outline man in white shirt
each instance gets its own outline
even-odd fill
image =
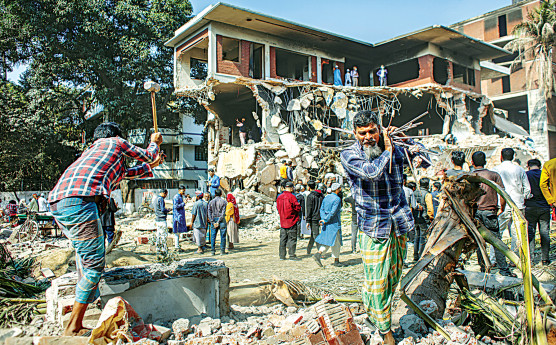
[[[492,170],[496,172],[500,175],[504,185],[505,190],[523,214],[525,209],[524,200],[531,198],[531,189],[525,170],[512,162],[514,158],[515,152],[512,148],[504,148],[501,152],[501,161],[503,162]],[[499,214],[499,222],[500,232],[501,236],[507,228],[511,238],[511,250],[516,252],[516,242],[517,236],[515,224],[512,224],[512,211],[511,207],[506,207],[503,213]]]
[[[37,201],[38,201],[39,212],[48,212],[48,204],[46,199],[44,193],[41,193],[41,194]]]

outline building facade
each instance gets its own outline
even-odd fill
[[[204,126],[195,124],[193,115],[181,114],[180,131],[161,128],[159,129],[163,136],[163,143],[160,148],[167,156],[164,163],[153,169],[153,177],[132,181],[135,191],[132,197],[135,208],[144,203],[150,203],[149,199],[160,189],[167,189],[169,193],[169,198],[173,197],[177,192],[179,185],[186,186],[186,193],[194,195],[195,190],[204,189],[206,185],[207,173],[207,155],[206,146],[203,142],[203,132]],[[128,139],[131,143],[138,145],[144,145],[145,131],[136,129],[129,132]],[[130,199],[126,206],[132,212],[133,206]]]
[[[288,96],[283,100],[279,96],[288,86],[297,85],[334,87],[334,68],[338,68],[342,85],[346,84],[346,72],[356,66],[359,74],[358,89],[376,89],[379,85],[377,71],[383,64],[388,70],[388,90],[401,90],[388,92],[390,97],[413,88],[432,88],[436,91],[417,96],[419,89],[414,92],[415,99],[407,100],[414,116],[430,109],[431,115],[425,119],[424,134],[450,134],[454,128],[457,133],[491,131],[494,126],[483,123],[490,108],[487,100],[482,99],[481,80],[507,74],[507,69],[483,62],[509,55],[508,51],[447,27],[433,26],[376,44],[368,43],[223,3],[219,3],[208,7],[176,31],[174,36],[165,44],[174,48],[174,84],[178,95],[197,98],[209,112],[208,131],[208,151],[209,165],[214,165],[219,148],[226,144],[237,146],[239,142],[236,121],[244,117],[254,142],[263,141],[271,144],[282,140],[271,119],[294,116],[286,112],[299,111],[287,103],[304,92],[288,88]],[[342,113],[327,124],[340,124],[346,112]],[[403,123],[405,114],[394,119],[393,125]],[[322,111],[323,107],[315,104],[314,112]],[[375,110],[381,107],[371,106]]]
[[[534,142],[536,149],[541,152],[545,160],[556,157],[556,101],[553,97],[546,101],[539,89],[535,60],[534,56],[525,56],[522,62],[513,63],[517,57],[517,53],[491,60],[494,64],[511,70],[511,74],[488,79],[482,81],[482,92],[492,100],[496,108],[503,109],[508,120],[522,127],[527,131]],[[529,12],[540,6],[540,0],[530,0],[526,1],[515,1],[510,5],[452,25],[452,28],[466,35],[503,47],[514,39],[512,33],[515,26],[527,19]]]

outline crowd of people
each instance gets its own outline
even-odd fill
[[[172,234],[174,241],[175,252],[183,252],[179,241],[191,230],[191,240],[197,247],[197,253],[202,254],[208,249],[207,242],[210,243],[210,248],[212,255],[216,255],[216,249],[217,235],[220,234],[220,254],[227,254],[226,249],[233,250],[235,244],[239,243],[239,230],[238,225],[240,221],[239,208],[235,198],[232,193],[228,193],[224,199],[222,190],[213,183],[219,178],[211,171],[213,179],[208,182],[210,192],[204,193],[200,191],[195,192],[195,200],[191,212],[191,222],[187,224],[185,212],[185,205],[188,200],[185,193],[185,186],[179,186],[178,191],[172,201],[173,206],[172,215],[173,219]],[[168,254],[167,241],[169,230],[167,223],[167,217],[171,210],[165,207],[165,199],[168,195],[168,191],[163,188],[153,202],[155,217],[157,254],[164,255]]]
[[[502,149],[500,165],[491,170],[485,168],[487,160],[484,152],[477,151],[467,160],[464,153],[457,151],[452,154],[453,167],[444,171],[438,181],[432,182],[426,178],[409,183],[403,171],[409,160],[415,168],[428,166],[429,159],[422,146],[392,127],[382,128],[379,114],[369,111],[359,111],[353,118],[355,142],[340,153],[344,176],[327,174],[322,181],[293,182],[291,162],[286,162],[280,172],[280,193],[275,201],[281,225],[278,252],[279,260],[300,260],[296,254],[298,239],[308,239],[306,250],[313,259],[321,267],[327,251],[331,251],[332,265],[341,267],[340,252],[342,244],[341,222],[342,202],[347,202],[352,210],[351,251],[361,253],[364,275],[362,297],[369,319],[380,331],[386,344],[395,344],[391,329],[391,309],[394,292],[402,274],[408,241],[414,242],[414,262],[420,258],[427,238],[430,223],[436,215],[444,177],[475,174],[493,181],[505,190],[528,221],[529,236],[533,249],[535,232],[539,229],[541,240],[542,264],[549,264],[549,230],[551,208],[556,207],[556,158],[544,163],[534,159],[527,161],[527,172],[513,162],[515,153],[511,148]],[[78,278],[75,301],[64,335],[81,335],[87,331],[82,323],[87,306],[99,297],[98,285],[105,263],[105,232],[101,217],[110,206],[110,193],[123,178],[152,177],[152,169],[161,162],[160,147],[162,137],[159,132],[152,134],[149,146],[145,149],[133,145],[122,138],[121,130],[116,123],[103,123],[94,131],[95,141],[62,175],[47,200],[54,218],[75,249]],[[173,198],[173,229],[174,245],[179,252],[183,233],[191,229],[198,254],[206,251],[209,238],[211,252],[215,256],[217,239],[220,233],[220,253],[225,254],[239,242],[239,209],[232,193],[223,196],[219,177],[210,168],[207,193],[196,192],[190,224],[185,217],[186,188],[180,185],[178,194]],[[476,219],[500,237],[506,229],[516,250],[515,224],[511,221],[511,211],[490,186],[480,185],[485,193],[477,199]],[[167,218],[170,211],[165,205],[168,190],[161,190],[154,201],[157,233],[157,250],[161,253],[168,253],[166,241],[168,235]],[[514,275],[501,252],[491,249],[492,260],[503,275]],[[142,163],[131,169],[124,163],[124,157],[132,157]],[[404,143],[403,147],[393,143],[390,138],[394,132]],[[345,185],[349,186],[350,194],[343,197]],[[469,171],[463,171],[467,161],[470,165]]]

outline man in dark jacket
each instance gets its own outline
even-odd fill
[[[532,159],[527,162],[528,171],[526,173],[531,188],[532,198],[525,200],[525,217],[528,223],[528,236],[530,244],[530,250],[531,256],[535,248],[535,237],[536,229],[538,226],[541,240],[542,262],[543,265],[549,265],[550,263],[549,255],[550,243],[550,206],[542,193],[540,186],[541,168],[541,162],[537,159]]]
[[[301,233],[301,228],[302,220],[304,219],[305,209],[305,196],[303,193],[304,189],[302,184],[297,184],[295,187],[295,194],[294,194],[297,200],[301,207],[300,215],[300,219],[298,223],[297,224],[297,238],[302,240],[303,236]]]
[[[212,255],[216,255],[216,245],[215,247],[217,233],[220,231],[220,244],[221,254],[226,254],[225,250],[226,246],[227,226],[225,218],[225,214],[227,202],[222,196],[222,189],[216,189],[214,193],[215,197],[212,199],[208,205],[208,219],[211,225],[211,247]]]
[[[424,248],[426,240],[426,232],[430,223],[433,214],[432,195],[429,191],[429,186],[430,180],[425,177],[420,179],[419,184],[419,189],[414,194],[416,199],[417,209],[415,220],[415,229],[414,252],[413,256],[415,261],[418,261]]]
[[[157,252],[163,255],[167,255],[167,245],[166,240],[168,235],[167,216],[169,211],[165,206],[165,199],[169,192],[165,189],[159,191],[159,195],[155,198],[154,202],[155,224],[157,230],[156,237],[156,242]]]
[[[307,185],[309,190],[306,202],[305,217],[307,224],[311,232],[307,248],[307,254],[310,254],[316,238],[320,233],[320,209],[322,202],[324,198],[323,194],[315,190],[316,185],[315,181],[310,180]]]
[[[285,184],[285,190],[277,197],[277,207],[280,219],[280,224],[281,226],[280,233],[279,257],[281,261],[286,259],[286,247],[288,250],[290,259],[296,259],[295,250],[296,250],[297,234],[297,224],[300,219],[300,215],[301,207],[297,199],[292,193],[294,187],[293,182],[289,181]]]

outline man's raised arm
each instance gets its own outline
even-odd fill
[[[371,161],[356,154],[349,149],[345,149],[341,154],[341,163],[347,173],[367,179],[376,179],[382,175],[390,159],[390,151],[385,151],[377,158]]]

